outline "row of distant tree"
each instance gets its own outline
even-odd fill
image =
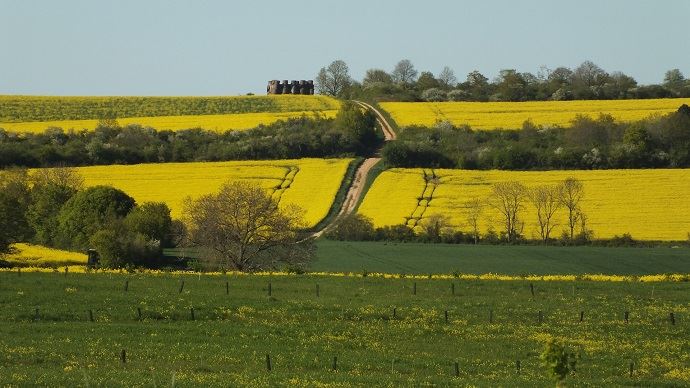
[[[32,134],[19,134],[0,130],[0,168],[10,166],[43,167],[202,161],[281,159],[308,157],[337,157],[357,155],[366,155],[381,143],[375,128],[375,117],[369,112],[364,112],[352,103],[344,103],[335,119],[318,118],[314,119],[306,117],[291,119],[245,131],[230,131],[221,133],[197,128],[179,131],[161,130],[136,125],[120,126],[115,119],[101,120],[95,131],[66,131],[61,128],[50,128],[42,133]]]
[[[436,75],[429,71],[418,72],[410,60],[404,59],[397,63],[391,72],[381,69],[369,69],[361,81],[354,80],[350,75],[348,66],[343,60],[337,60],[320,70],[316,78],[316,85],[319,93],[346,98],[365,98],[382,101],[524,101],[557,100],[624,99],[637,99],[683,97],[690,97],[690,82],[679,69],[671,69],[665,73],[662,84],[641,85],[631,76],[619,71],[608,72],[591,61],[586,61],[573,69],[561,66],[554,69],[543,67],[536,73],[520,72],[514,69],[503,69],[492,81],[478,70],[470,72],[464,79],[459,79],[451,68],[446,66]]]
[[[45,246],[84,252],[88,249],[94,249],[98,253],[100,266],[110,268],[135,267],[157,267],[180,264],[163,258],[163,249],[179,246],[192,247],[204,252],[204,263],[215,269],[250,271],[284,266],[303,267],[313,254],[313,241],[303,241],[303,211],[294,207],[278,207],[278,202],[260,186],[244,182],[230,182],[223,185],[218,193],[211,193],[195,199],[188,197],[185,201],[182,220],[173,220],[167,205],[161,202],[136,203],[134,199],[119,189],[108,186],[96,186],[85,188],[82,177],[72,168],[37,169],[30,174],[26,169],[0,170],[0,258],[13,250],[12,243],[29,242]],[[8,264],[0,260],[0,266]]]
[[[622,168],[690,168],[690,107],[683,105],[677,112],[632,123],[617,122],[609,115],[603,115],[596,119],[580,116],[574,119],[570,127],[543,129],[527,121],[521,130],[474,131],[468,127],[455,127],[449,122],[439,122],[433,128],[409,127],[401,129],[397,141],[387,143],[383,150],[383,158],[389,167],[423,167],[514,170],[597,169]]]

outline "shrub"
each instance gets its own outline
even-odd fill
[[[84,250],[88,248],[90,238],[98,231],[105,229],[116,220],[124,218],[135,205],[135,200],[122,191],[108,186],[94,186],[76,194],[68,200],[62,208],[58,217],[57,241],[61,247],[71,249]]]

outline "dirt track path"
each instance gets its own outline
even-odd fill
[[[348,189],[346,197],[337,216],[328,224],[312,235],[315,238],[320,236],[339,221],[339,220],[353,212],[362,195],[367,179],[368,175],[371,170],[381,159],[380,154],[382,149],[378,149],[372,157],[365,159],[356,171],[353,181]],[[383,115],[375,108],[369,104],[359,101],[353,101],[364,108],[373,112],[377,119],[379,125],[384,133],[385,141],[391,141],[397,138],[396,134]]]

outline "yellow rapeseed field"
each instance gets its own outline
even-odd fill
[[[531,120],[534,124],[547,127],[556,126],[567,127],[576,115],[580,114],[595,118],[603,113],[612,115],[616,120],[625,122],[643,119],[655,114],[664,114],[676,110],[683,104],[690,104],[690,98],[676,99],[614,100],[561,101],[511,102],[388,102],[379,104],[383,109],[389,112],[399,126],[419,125],[424,126],[432,126],[438,121],[449,121],[456,125],[468,125],[475,129],[519,129],[526,120]]]
[[[13,265],[17,265],[35,267],[76,266],[84,266],[87,262],[87,257],[84,253],[59,250],[42,246],[23,243],[13,244],[14,252],[2,258]]]
[[[210,162],[121,165],[82,167],[76,169],[83,177],[87,186],[108,185],[121,189],[133,197],[138,203],[150,201],[166,202],[170,207],[175,218],[181,215],[183,201],[186,196],[196,197],[217,191],[223,183],[233,180],[251,181],[259,184],[274,195],[281,205],[296,204],[305,210],[305,220],[309,226],[313,226],[326,216],[334,200],[346,172],[351,159],[302,159],[296,160]]]
[[[467,231],[471,230],[467,221],[467,202],[475,198],[484,200],[489,197],[494,183],[505,181],[518,181],[529,187],[557,183],[568,177],[575,177],[583,183],[584,189],[583,209],[588,219],[588,227],[593,230],[595,238],[604,238],[630,233],[635,239],[654,240],[686,240],[690,231],[690,169],[663,169],[564,171],[537,171],[533,172],[511,171],[433,170],[437,180],[429,179],[430,184],[425,184],[424,174],[432,175],[432,169],[394,169],[383,172],[375,181],[359,209],[360,213],[372,218],[376,226],[401,224],[407,221],[414,226],[416,217],[425,218],[433,214],[447,215],[455,228]],[[491,227],[499,233],[502,227],[500,213],[485,205],[480,227],[484,233]],[[526,201],[523,215],[525,236],[538,238],[535,211],[530,203]],[[561,209],[557,215],[558,224],[552,236],[558,238],[565,227],[565,212]]]
[[[124,113],[115,117],[121,126],[132,124],[136,124],[161,130],[179,130],[200,127],[211,131],[243,130],[273,123],[279,120],[303,116],[333,118],[340,106],[340,101],[327,96],[281,95],[274,96],[202,97],[172,97],[165,101],[152,97],[66,97],[0,96],[0,104],[10,104],[14,109],[7,109],[5,120],[0,120],[0,128],[14,132],[40,133],[50,127],[58,127],[64,130],[93,130],[97,125],[102,110],[109,108],[126,110],[129,114]],[[122,106],[129,101],[130,105],[137,101],[143,106],[141,110],[151,115],[132,114],[138,111],[131,106],[128,111]],[[45,121],[20,118],[33,117],[47,117],[58,117],[62,119]],[[227,105],[222,114],[208,114],[222,109],[223,102]],[[201,99],[205,100],[207,104],[193,105]],[[44,110],[52,113],[41,116],[39,113]],[[181,111],[186,106],[192,113]]]
[[[146,127],[150,127],[160,130],[171,130],[175,131],[193,128],[199,128],[219,132],[231,130],[244,130],[254,128],[260,125],[268,125],[280,120],[300,117],[304,115],[311,118],[318,117],[334,118],[338,110],[326,110],[324,111],[302,111],[258,113],[246,113],[215,115],[160,116],[124,118],[117,120],[119,125],[124,126],[132,124],[136,124]],[[77,131],[82,130],[95,130],[99,120],[67,120],[62,121],[25,122],[17,123],[0,123],[0,128],[14,132],[42,133],[46,129],[52,127],[59,127],[66,131],[73,129]]]

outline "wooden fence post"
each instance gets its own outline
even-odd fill
[[[266,354],[266,366],[268,372],[269,370],[269,373],[272,369],[270,354]]]
[[[225,287],[226,295],[229,295],[229,283],[227,280],[225,283]]]
[[[459,377],[459,364],[456,360],[456,362],[454,362],[454,367],[455,377]]]
[[[675,317],[673,312],[670,312],[669,317],[669,319],[672,325],[675,325]]]
[[[530,283],[530,290],[532,298],[533,300],[535,297],[535,295],[533,283]]]
[[[89,320],[90,322],[94,322],[93,310],[91,309],[88,310]]]
[[[270,281],[268,284],[268,296],[272,296],[272,285]]]
[[[142,319],[142,314],[141,307],[137,307],[138,320],[141,321]]]
[[[584,311],[580,311],[580,315],[579,322],[583,322],[584,316]]]
[[[191,320],[194,321],[195,319],[195,312],[193,307],[190,308]]]
[[[417,285],[415,281],[413,284],[413,295],[416,295],[417,293]]]
[[[451,284],[451,294],[454,295],[455,295],[455,286],[453,282]]]
[[[128,287],[129,281],[128,278],[125,282],[124,291],[126,292],[128,291]]]
[[[318,297],[320,296],[320,292],[319,285],[317,282],[316,287],[316,296]]]
[[[332,369],[333,371],[337,371],[337,356],[334,356],[333,358]]]
[[[449,320],[448,311],[449,310],[445,310],[445,323],[448,323]]]
[[[515,363],[516,369],[516,371],[519,375],[521,371],[521,362],[518,358],[518,361],[517,359]]]
[[[183,279],[180,284],[180,286],[178,292],[180,294],[181,294],[184,288],[184,285],[185,283]]]
[[[629,323],[629,311],[625,311],[624,314],[624,320],[626,324]]]
[[[122,349],[120,353],[120,360],[122,364],[126,364],[127,360],[126,355],[126,350],[124,349]]]

